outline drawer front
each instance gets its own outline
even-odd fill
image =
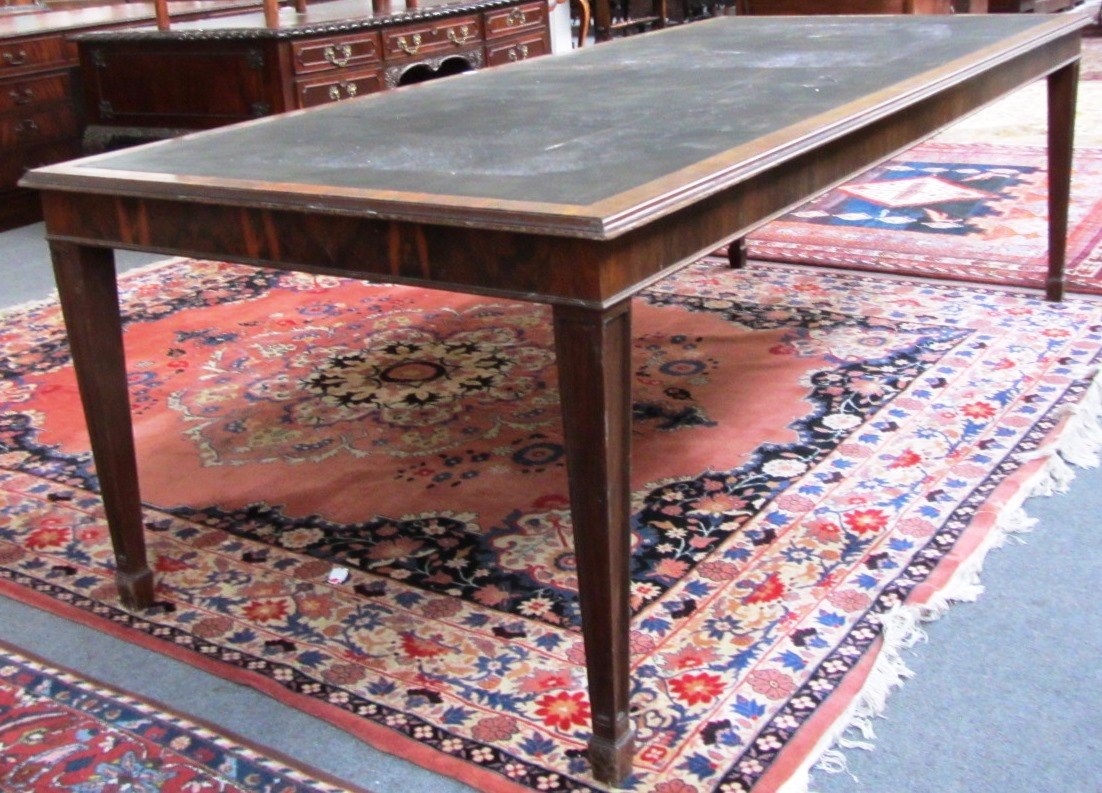
[[[9,80],[0,85],[0,113],[23,110],[61,101],[68,101],[70,97],[70,76],[67,72],[40,77],[28,77],[24,79]]]
[[[490,40],[514,35],[525,32],[537,30],[545,27],[546,4],[542,2],[522,4],[508,8],[485,12],[486,40]]]
[[[61,36],[7,42],[0,44],[0,76],[26,69],[39,69],[43,67],[62,65],[70,62]]]
[[[0,155],[0,190],[13,189],[26,170],[78,157],[81,153],[80,143],[78,139],[74,138],[66,141],[28,148],[13,149]]]
[[[384,85],[382,68],[365,73],[361,72],[347,77],[331,77],[320,80],[301,80],[296,82],[298,107],[305,108],[356,97],[383,90]]]
[[[64,105],[59,105],[35,112],[12,114],[0,119],[0,146],[5,147],[37,145],[77,137],[77,126],[72,108]]]
[[[384,31],[383,47],[385,56],[388,60],[444,54],[449,51],[456,51],[483,40],[481,19],[473,15],[407,25]]]
[[[380,58],[379,33],[374,32],[367,34],[294,43],[292,47],[295,74],[304,74],[327,71],[358,69],[363,66],[378,62]]]
[[[521,61],[530,58],[548,54],[550,48],[547,41],[547,37],[542,32],[533,35],[521,37],[517,39],[486,45],[486,66],[494,66]]]

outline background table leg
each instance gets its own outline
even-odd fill
[[[630,673],[629,627],[630,517],[630,300],[602,310],[555,306],[554,321],[574,533],[593,731],[588,751],[596,779],[612,785],[624,781],[631,773],[634,734],[629,715]]]
[[[1046,283],[1046,297],[1051,301],[1063,300],[1071,172],[1073,156],[1073,137],[1080,61],[1076,60],[1049,75],[1047,84],[1048,98],[1048,192],[1049,214],[1049,268]]]
[[[738,269],[742,269],[746,267],[748,258],[746,237],[742,237],[731,242],[728,248],[728,261],[731,268]]]
[[[113,252],[109,249],[84,247],[66,243],[50,243],[53,265],[96,468],[117,564],[116,579],[123,605],[133,608],[147,607],[153,603],[153,577],[147,563],[127,381]]]

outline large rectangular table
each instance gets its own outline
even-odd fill
[[[23,184],[42,190],[48,238],[118,565],[117,579],[123,604],[137,609],[152,603],[153,579],[146,558],[112,248],[126,248],[421,285],[552,305],[592,717],[589,754],[596,779],[614,784],[625,779],[632,768],[633,731],[629,715],[630,298],[642,288],[802,200],[899,151],[1022,84],[1048,76],[1050,207],[1049,298],[1061,297],[1080,33],[1087,17],[1055,16],[721,18],[541,60],[207,132],[32,171]]]

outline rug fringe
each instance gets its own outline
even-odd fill
[[[1024,463],[1038,458],[1045,461],[1039,470],[1005,506],[984,541],[954,572],[946,584],[925,603],[900,606],[881,616],[882,647],[860,692],[833,728],[824,735],[801,769],[793,775],[777,793],[811,793],[811,774],[816,771],[833,774],[848,773],[856,782],[857,778],[848,768],[846,750],[874,750],[874,719],[883,716],[889,695],[914,674],[903,657],[903,652],[928,639],[923,625],[942,617],[954,603],[975,601],[985,590],[979,579],[988,552],[1032,530],[1036,522],[1023,508],[1023,501],[1034,496],[1049,496],[1067,491],[1079,468],[1093,468],[1099,466],[1102,449],[1102,373],[1095,369],[1089,374],[1091,381],[1082,398],[1068,409],[1053,439],[1021,459]]]

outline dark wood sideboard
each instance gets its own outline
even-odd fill
[[[375,8],[364,0],[334,0],[306,7],[303,13],[284,7],[277,26],[267,25],[261,11],[175,26],[165,31],[152,28],[99,32],[77,36],[88,120],[85,149],[95,151],[347,99],[439,76],[523,60],[551,52],[546,0],[424,0],[414,3],[376,1]]]
[[[83,104],[76,69],[78,62],[77,47],[66,37],[79,32],[148,23],[156,17],[152,2],[134,2],[122,4],[56,9],[22,6],[17,13],[0,15],[0,231],[31,222],[41,218],[38,196],[15,185],[27,169],[68,159],[79,155]],[[174,20],[187,20],[238,12],[256,6],[259,0],[173,0],[169,9]]]
[[[989,10],[996,13],[1050,13],[1063,11],[1081,4],[1082,0],[988,0]]]

